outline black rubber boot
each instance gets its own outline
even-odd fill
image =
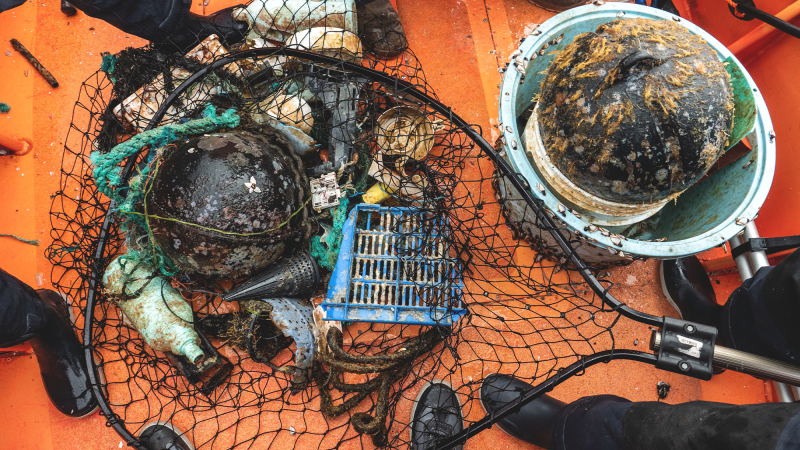
[[[233,10],[241,7],[238,6],[226,8],[208,16],[203,16],[189,12],[181,28],[169,34],[165,42],[153,42],[154,47],[167,52],[186,53],[212,34],[219,36],[221,43],[229,48],[235,44],[243,42],[248,29],[248,24],[243,21],[233,20]]]
[[[669,302],[676,310],[682,319],[711,326],[718,327],[723,307],[717,304],[716,297],[710,278],[697,257],[691,256],[674,260],[665,260],[661,262],[661,279],[662,289]]]
[[[195,450],[184,433],[179,430],[169,423],[165,422],[152,422],[145,425],[138,437],[141,444],[145,446],[148,450]]]
[[[551,432],[559,413],[566,404],[547,395],[543,395],[522,407],[519,412],[506,417],[495,423],[501,430],[511,436],[546,449],[550,449],[551,437]],[[481,404],[488,415],[519,398],[520,394],[532,388],[531,385],[511,376],[500,374],[493,374],[486,377],[483,382],[480,391]]]
[[[411,450],[424,450],[435,447],[436,443],[463,430],[463,421],[460,402],[456,393],[447,385],[442,382],[432,382],[426,388],[422,390],[412,412],[411,437]],[[461,450],[463,446],[459,445],[454,449]]]
[[[85,353],[76,335],[69,317],[67,304],[62,296],[55,291],[43,289],[36,291],[1,269],[0,272],[0,348],[13,346],[29,341],[37,358],[46,391],[51,401],[60,412],[73,417],[83,417],[97,409],[97,403],[92,393],[85,363]]]
[[[85,352],[77,338],[69,316],[64,298],[53,290],[38,290],[37,293],[43,302],[46,319],[43,328],[29,341],[37,358],[46,391],[51,401],[61,413],[74,417],[82,417],[90,414],[96,410],[98,406],[91,389],[85,362]]]
[[[398,14],[389,0],[376,0],[369,3],[357,5],[357,11],[359,34],[367,50],[380,58],[394,58],[407,49],[408,43]]]

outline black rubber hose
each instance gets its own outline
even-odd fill
[[[755,7],[742,2],[737,4],[736,9],[740,12],[747,14],[771,26],[796,38],[800,38],[800,27],[796,26],[777,17],[763,11]]]

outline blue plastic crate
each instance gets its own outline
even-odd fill
[[[461,263],[450,257],[450,249],[446,239],[446,219],[412,208],[392,208],[369,204],[359,204],[353,209],[344,225],[341,251],[332,275],[326,299],[321,306],[326,310],[326,320],[395,323],[427,325],[451,325],[466,312],[462,297],[463,283],[461,276]]]

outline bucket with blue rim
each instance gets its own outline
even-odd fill
[[[721,245],[741,231],[747,223],[755,218],[770,189],[775,169],[775,136],[767,108],[759,90],[746,70],[727,48],[700,28],[684,19],[654,8],[626,3],[588,4],[562,12],[543,23],[527,37],[513,55],[501,86],[499,113],[503,147],[501,154],[527,182],[532,192],[573,242],[577,252],[585,261],[599,267],[625,263],[635,259],[672,259],[696,254]],[[600,24],[631,18],[675,21],[703,39],[716,51],[730,73],[734,92],[735,117],[730,148],[744,136],[751,150],[738,160],[721,168],[682,193],[676,201],[670,201],[656,214],[640,221],[623,225],[598,225],[589,221],[589,217],[564,204],[556,192],[539,173],[526,149],[524,129],[548,66],[562,49],[581,33],[595,31]],[[498,178],[497,187],[507,220],[545,256],[559,258],[564,256],[547,231],[541,228],[532,212],[511,185]]]

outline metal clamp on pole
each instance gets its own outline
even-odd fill
[[[763,379],[768,379],[800,387],[800,367],[780,361],[720,346],[715,345],[710,348],[711,352],[711,363],[716,367],[725,368],[748,374]],[[674,357],[674,351],[686,356],[686,351],[694,352],[693,348],[687,348],[687,344],[682,344],[671,351],[662,346],[664,331],[654,330],[651,342],[651,349],[659,352],[657,367],[674,372],[681,373],[706,380],[710,378],[711,371],[708,372],[708,378],[696,375],[695,366],[688,367],[684,370],[678,361],[678,371],[665,365],[661,366],[662,354],[669,353]],[[671,322],[682,323],[689,326],[699,326],[692,323],[668,318]],[[681,334],[673,333],[674,340],[682,341],[677,336],[685,336],[681,339],[686,340],[685,332]],[[692,336],[692,340],[701,341]],[[687,358],[686,364],[691,364]],[[704,345],[703,350],[709,349]],[[702,326],[708,329],[713,327]],[[713,333],[716,337],[716,329]]]
[[[717,334],[717,328],[665,316],[661,332],[654,331],[654,335],[651,341],[651,347],[658,352],[657,368],[694,377],[704,380],[710,380],[713,374],[712,364],[714,353],[714,347]]]

